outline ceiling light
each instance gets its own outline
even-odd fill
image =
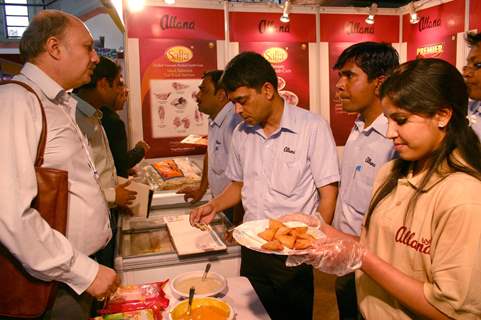
[[[289,12],[290,2],[291,1],[287,0],[284,3],[283,8],[283,12],[280,18],[280,21],[284,23],[288,23],[290,21],[289,16]]]
[[[419,22],[420,19],[419,18],[417,14],[416,9],[414,3],[414,1],[413,0],[410,4],[410,22],[411,24],[415,24]]]
[[[377,3],[373,2],[370,7],[368,16],[365,20],[366,23],[371,25],[374,24],[375,20],[375,15],[377,12],[377,7],[378,7]]]
[[[128,0],[128,8],[130,12],[139,12],[143,10],[145,5],[144,0]]]
[[[176,0],[164,0],[165,4],[172,5],[176,3]]]

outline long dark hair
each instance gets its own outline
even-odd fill
[[[431,155],[427,165],[427,172],[416,191],[409,201],[406,217],[413,211],[417,200],[430,179],[435,174],[445,176],[453,172],[463,172],[481,180],[481,143],[467,121],[468,92],[462,76],[454,66],[440,59],[418,59],[403,64],[393,72],[392,76],[384,81],[380,90],[381,99],[387,96],[394,105],[411,113],[426,117],[432,117],[443,108],[451,108],[452,116],[446,127],[446,134],[441,144]],[[372,214],[377,205],[396,188],[399,179],[407,176],[413,162],[401,159],[396,159],[389,176],[376,191],[369,207],[365,224],[367,229]],[[448,173],[440,172],[440,167],[445,162],[449,168]],[[452,153],[456,150],[457,157]]]

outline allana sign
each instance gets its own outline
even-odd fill
[[[170,39],[192,39],[213,40],[224,39],[224,10],[206,9],[173,8],[169,7],[150,6],[143,11],[138,13],[129,13],[127,16],[127,32],[129,38]]]

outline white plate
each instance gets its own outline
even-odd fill
[[[234,239],[241,245],[253,250],[264,253],[282,255],[289,255],[302,254],[306,252],[306,250],[296,250],[285,248],[281,251],[274,251],[262,249],[261,246],[268,242],[258,236],[257,234],[267,229],[269,225],[269,219],[263,219],[259,220],[255,220],[246,222],[236,227],[233,232]],[[309,227],[307,232],[317,239],[324,237],[324,233],[317,228]],[[290,221],[288,222],[282,222],[288,227],[304,227],[308,225],[301,222],[295,221]]]

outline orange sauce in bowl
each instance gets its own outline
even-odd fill
[[[188,301],[185,300],[176,305],[170,312],[170,318],[168,319],[175,320],[233,320],[232,308],[226,303],[218,299],[212,298],[193,298],[192,308],[190,314],[187,314],[188,305]]]
[[[207,305],[205,306],[201,306],[192,309],[190,315],[184,313],[178,317],[174,318],[174,320],[228,320],[229,312],[221,309],[214,306]]]

